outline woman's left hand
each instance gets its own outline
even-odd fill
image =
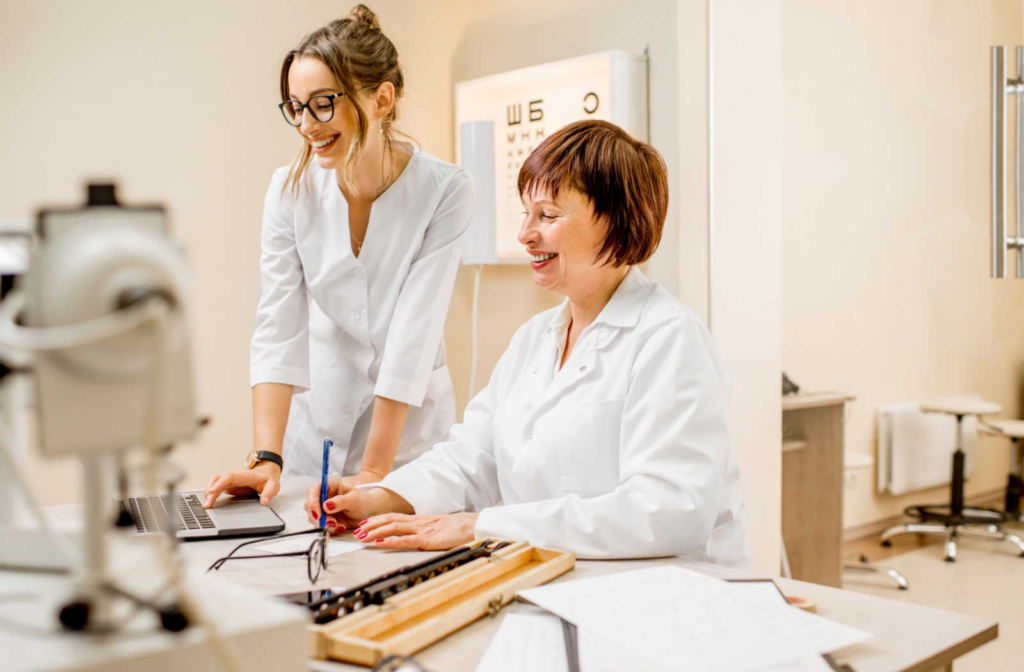
[[[372,517],[364,521],[353,533],[360,541],[384,548],[427,550],[447,550],[472,542],[475,536],[474,531],[478,514],[474,513],[462,513],[435,515],[415,515],[391,513]]]

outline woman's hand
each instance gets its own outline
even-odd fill
[[[260,500],[263,505],[267,506],[280,489],[280,467],[273,462],[265,461],[250,469],[242,469],[211,477],[206,488],[204,507],[211,508],[220,494],[225,493],[229,495],[243,495],[255,492],[260,494]]]
[[[340,478],[331,474],[328,479],[327,501],[325,503],[327,528],[333,533],[340,532],[356,527],[357,522],[373,515],[371,491],[357,489],[346,483],[347,479],[356,477]],[[320,483],[314,483],[307,490],[307,496],[303,507],[307,512],[309,522],[318,526],[321,513],[320,504]]]
[[[366,490],[346,486],[344,479],[331,475],[328,480],[327,500],[323,503],[327,515],[326,526],[333,532],[340,532],[357,527],[359,521],[364,522],[371,517],[391,512],[406,513],[413,513],[414,509],[407,501],[396,493],[384,488],[373,488]],[[320,483],[315,483],[307,489],[307,496],[304,506],[311,524],[318,524],[320,513]]]
[[[472,542],[478,513],[462,513],[435,515],[412,515],[392,513],[374,516],[364,521],[352,533],[361,541],[385,548],[428,550],[446,550]]]

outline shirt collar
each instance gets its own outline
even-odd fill
[[[637,324],[642,307],[651,290],[652,284],[636,266],[632,266],[594,322],[593,325],[604,324],[614,327],[631,327]],[[552,316],[547,329],[553,332],[564,332],[571,318],[569,300],[565,299]]]

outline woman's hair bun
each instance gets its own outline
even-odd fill
[[[367,24],[370,28],[380,29],[380,23],[375,13],[364,4],[357,4],[351,11],[348,16],[356,21]]]

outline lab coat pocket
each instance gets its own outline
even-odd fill
[[[565,493],[574,493],[584,497],[593,496],[609,492],[617,487],[619,479],[619,451],[621,420],[624,400],[583,403],[569,409],[563,426],[567,431],[558,445],[561,490]]]

